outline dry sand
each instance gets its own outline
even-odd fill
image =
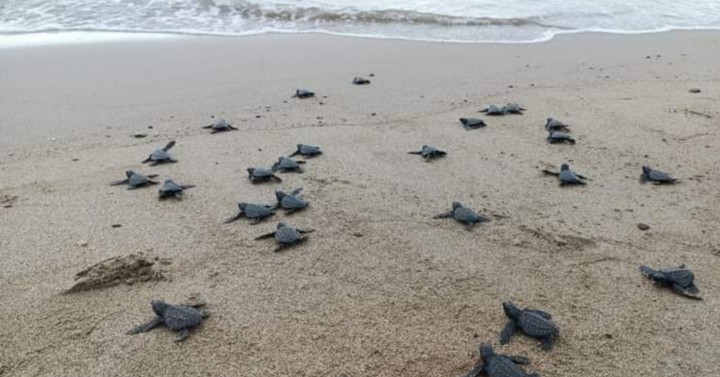
[[[180,38],[176,40],[20,48],[0,52],[0,299],[0,376],[460,376],[475,363],[480,341],[496,342],[505,320],[500,303],[506,299],[550,311],[561,328],[561,337],[553,352],[542,352],[535,341],[520,335],[500,352],[528,355],[541,376],[720,376],[720,234],[718,156],[720,145],[720,32],[675,32],[637,36],[574,35],[535,45],[465,45],[287,35],[244,38]],[[252,239],[272,229],[284,214],[255,227],[243,221],[224,226],[220,222],[235,214],[237,201],[270,202],[275,189],[301,187],[313,206],[286,219],[292,224],[316,229],[306,244],[277,255],[271,242]],[[164,280],[130,278],[130,284],[65,295],[76,273],[98,262],[134,253],[159,259]],[[130,337],[126,331],[151,317],[150,299],[181,302],[193,294],[206,301],[211,317],[182,345],[165,328]],[[284,174],[284,184],[252,185],[245,179],[247,166],[269,166],[278,156],[292,152],[297,142],[321,145],[326,154],[309,162],[305,174]],[[657,267],[685,263],[694,269],[705,301],[688,300],[652,286],[636,269],[642,262]],[[182,201],[158,201],[156,188],[132,191],[106,185],[131,168],[196,185]],[[486,129],[465,132],[456,118],[474,115],[487,104],[516,101],[528,108],[526,115],[490,118]],[[482,212],[506,216],[468,232],[454,221],[430,219],[447,210],[455,199]],[[565,161],[593,179],[587,187],[565,188],[539,172],[543,162],[558,164]],[[578,142],[575,146],[547,145],[542,124],[549,115],[570,123]],[[637,183],[643,161],[679,176],[681,185],[663,187]],[[172,138],[178,163],[148,168],[139,161]],[[405,153],[427,142],[450,152],[446,158],[430,163]],[[199,128],[213,116],[226,118],[240,128],[239,132],[211,135]],[[317,91],[316,99],[290,100],[297,86]],[[375,73],[370,86],[351,86],[353,76]],[[144,140],[130,137],[134,132],[150,133]],[[636,227],[640,221],[652,226],[646,233]]]

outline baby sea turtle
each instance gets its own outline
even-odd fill
[[[211,129],[212,134],[220,132],[239,130],[223,119],[221,119],[216,121],[209,125],[201,127],[204,129]]]
[[[151,305],[153,310],[156,315],[152,320],[129,331],[128,334],[132,335],[148,331],[160,325],[164,325],[170,329],[179,332],[179,337],[174,341],[179,342],[186,340],[190,334],[188,330],[201,324],[203,318],[208,315],[202,310],[196,308],[204,303],[200,303],[196,306],[175,305],[167,303],[161,300],[152,300]]]
[[[295,94],[291,97],[293,98],[297,98],[296,97],[301,99],[310,98],[315,96],[315,93],[311,91],[303,89],[297,89]]]
[[[674,268],[659,270],[655,270],[642,264],[639,269],[644,274],[654,282],[660,285],[671,287],[675,292],[681,295],[695,299],[702,299],[699,295],[699,289],[694,283],[694,273],[683,264],[678,267]]]
[[[162,163],[173,163],[178,162],[171,157],[168,152],[175,144],[175,141],[170,141],[164,148],[155,150],[146,160],[142,161],[142,163],[150,163],[150,165],[154,165]]]
[[[522,115],[523,113],[526,109],[520,106],[519,104],[515,103],[508,103],[503,107],[504,112],[511,114],[518,114]]]
[[[476,118],[459,118],[459,120],[462,124],[465,129],[468,130],[481,128],[486,126],[487,125],[484,121],[484,120]]]
[[[277,162],[272,165],[271,170],[274,172],[280,171],[283,172],[295,171],[293,172],[303,173],[304,171],[300,165],[300,164],[304,164],[307,162],[300,160],[294,160],[290,158],[286,157],[279,157]]]
[[[294,246],[307,240],[305,234],[315,231],[311,229],[305,230],[295,228],[283,222],[278,223],[276,231],[262,235],[255,239],[258,240],[269,238],[274,238],[279,246],[273,251],[278,252],[288,247]]]
[[[488,107],[480,111],[481,112],[485,113],[490,116],[498,116],[505,115],[505,111],[504,107],[502,107],[495,105],[489,105]]]
[[[297,144],[297,150],[291,154],[290,153],[289,157],[293,157],[297,155],[301,155],[307,157],[312,157],[317,156],[323,153],[320,149],[319,147],[310,145],[301,144]]]
[[[569,126],[558,120],[553,118],[547,118],[545,126],[546,131],[557,131],[570,132],[569,127]]]
[[[165,199],[170,197],[174,197],[178,199],[182,199],[183,190],[188,189],[195,187],[195,185],[180,185],[176,183],[172,180],[166,180],[163,185],[159,190],[159,199]]]
[[[466,207],[459,202],[452,202],[452,211],[434,216],[433,218],[437,219],[444,218],[452,218],[461,223],[465,224],[468,230],[472,229],[475,224],[490,221],[490,219],[481,215]]]
[[[276,191],[277,205],[276,203],[275,208],[279,207],[287,211],[290,213],[307,208],[309,206],[309,202],[301,198],[300,199],[300,194],[303,188],[299,188],[288,194],[282,191]]]
[[[159,182],[151,180],[159,175],[155,174],[145,175],[129,170],[124,173],[126,173],[127,179],[111,182],[110,185],[122,185],[126,184],[129,186],[128,189],[134,189],[151,185],[159,184]]]
[[[647,165],[642,165],[642,173],[640,179],[643,183],[648,181],[652,182],[656,184],[673,184],[677,182],[677,179],[672,177],[668,174],[664,172],[653,169]]]
[[[446,156],[447,152],[443,151],[431,146],[427,145],[423,145],[420,151],[416,151],[408,152],[408,154],[421,155],[424,159],[429,160],[434,158]]]
[[[484,372],[490,377],[541,377],[536,373],[529,374],[523,371],[518,365],[525,365],[531,363],[528,358],[521,356],[516,356],[496,354],[491,346],[487,343],[483,343],[480,348],[481,359],[471,371],[463,377],[477,377]]]
[[[244,202],[240,202],[238,205],[239,209],[239,213],[235,216],[224,222],[227,223],[231,223],[243,217],[249,218],[251,224],[256,224],[268,217],[275,215],[275,210],[274,212],[271,206],[253,204]]]
[[[560,186],[567,185],[584,185],[586,184],[585,180],[588,180],[588,178],[571,170],[570,169],[569,164],[565,163],[561,165],[561,169],[559,172],[551,170],[548,168],[542,170],[543,174],[552,175],[558,177],[560,181]]]
[[[549,131],[549,133],[547,137],[548,142],[552,144],[560,143],[564,143],[575,144],[576,141],[573,137],[566,133],[558,131]]]
[[[251,167],[246,169],[249,175],[248,177],[253,183],[270,181],[271,180],[277,182],[282,182],[282,180],[274,174],[272,170],[267,169],[263,168],[255,168]]]
[[[360,77],[354,77],[352,83],[356,85],[366,85],[371,83],[370,80]]]
[[[507,344],[517,327],[528,336],[542,340],[542,350],[551,350],[554,340],[559,334],[559,328],[551,320],[552,316],[548,313],[540,310],[521,309],[510,301],[503,302],[503,308],[506,315],[509,319],[505,327],[500,334],[500,344]]]

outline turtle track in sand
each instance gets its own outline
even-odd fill
[[[142,254],[129,254],[129,255],[109,258],[93,265],[79,272],[75,276],[75,284],[71,287],[62,293],[68,294],[100,289],[115,286],[121,284],[131,285],[137,283],[153,281],[158,281],[164,279],[164,272],[159,268],[159,264],[165,264],[170,262],[156,258],[152,259]]]

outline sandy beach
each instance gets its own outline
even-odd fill
[[[307,35],[270,35],[244,38],[182,37],[164,40],[45,46],[0,50],[0,334],[0,376],[325,376],[330,377],[461,376],[476,363],[479,343],[490,342],[502,353],[527,355],[533,362],[524,369],[547,377],[720,376],[720,212],[720,106],[720,32],[698,31],[635,35],[577,34],[538,44],[449,44]],[[176,335],[164,328],[133,336],[125,332],[152,318],[151,299],[182,302],[193,295],[203,300],[210,315],[183,344],[172,342]],[[551,312],[562,331],[553,352],[541,351],[536,340],[520,335],[501,347],[497,338],[506,321],[501,304],[505,300]],[[128,279],[115,286],[69,294],[75,274],[99,262],[138,253],[154,264],[149,279]],[[221,223],[237,213],[237,202],[272,203],[275,190],[303,187],[311,208],[292,215],[279,214],[262,224]],[[293,152],[297,143],[319,145],[326,153],[307,162],[305,174],[281,174],[284,183],[250,184],[245,168],[270,165],[280,156]],[[694,270],[704,301],[694,301],[655,287],[637,271],[639,264],[669,268],[684,263]],[[108,186],[130,169],[193,185],[181,201],[158,201],[157,187],[135,190]],[[281,221],[315,230],[304,245],[274,254],[272,241],[254,241]],[[456,200],[494,219],[469,231],[455,221],[431,219]],[[565,188],[540,172],[544,165],[564,162],[591,178],[587,186]],[[543,126],[548,116],[570,123],[577,145],[548,145]],[[638,183],[643,162],[680,178],[673,187]],[[513,101],[527,108],[526,114],[491,118],[477,112],[489,104]],[[172,139],[178,143],[170,152],[179,163],[150,167],[139,162]],[[449,152],[447,157],[429,163],[406,153],[428,143]],[[201,127],[214,119],[230,120],[240,131],[212,135]],[[488,127],[467,132],[457,120],[461,117],[483,117]],[[315,90],[316,98],[290,99],[296,87]],[[371,86],[350,85],[354,75],[372,79]]]

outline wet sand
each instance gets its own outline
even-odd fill
[[[460,376],[473,366],[480,342],[492,342],[500,352],[527,355],[533,363],[525,369],[546,376],[720,376],[720,306],[719,168],[720,128],[720,32],[674,32],[644,35],[573,35],[534,45],[443,44],[317,36],[275,35],[246,38],[181,38],[174,40],[4,49],[0,56],[0,298],[0,375],[7,376]],[[181,345],[166,328],[130,337],[125,332],[152,317],[150,299],[184,302],[191,295],[206,301],[210,317]],[[500,304],[507,299],[551,312],[562,333],[552,352],[541,352],[536,341],[520,335],[501,348],[497,338],[506,320]],[[153,262],[163,278],[119,280],[116,286],[64,295],[75,274],[100,261],[140,253]],[[280,214],[258,225],[221,223],[236,213],[238,201],[272,203],[274,190],[303,187],[311,208],[290,216]],[[294,150],[297,143],[318,144],[326,154],[308,161],[305,174],[282,174],[283,184],[250,185],[245,168],[266,166]],[[657,267],[686,264],[694,270],[704,301],[689,300],[651,285],[636,269],[642,263]],[[158,201],[157,187],[132,191],[107,185],[131,169],[194,185],[182,201]],[[272,242],[252,239],[273,229],[278,220],[314,230],[306,244],[275,254]],[[494,218],[470,231],[450,220],[432,220],[457,200]],[[586,187],[563,188],[539,169],[565,162],[592,179]],[[548,145],[542,125],[549,115],[570,123],[577,145]],[[682,181],[673,187],[638,183],[642,162],[673,174]],[[518,102],[529,110],[522,116],[487,117],[477,112],[489,103]],[[149,167],[139,162],[170,140],[178,141],[171,151],[179,163]],[[448,151],[447,157],[429,163],[408,153],[426,143]],[[240,131],[211,135],[202,128],[213,116],[231,121]],[[466,132],[457,118],[481,115],[488,127]],[[295,87],[315,90],[316,99],[290,99]],[[370,77],[371,86],[351,86],[353,76]]]

